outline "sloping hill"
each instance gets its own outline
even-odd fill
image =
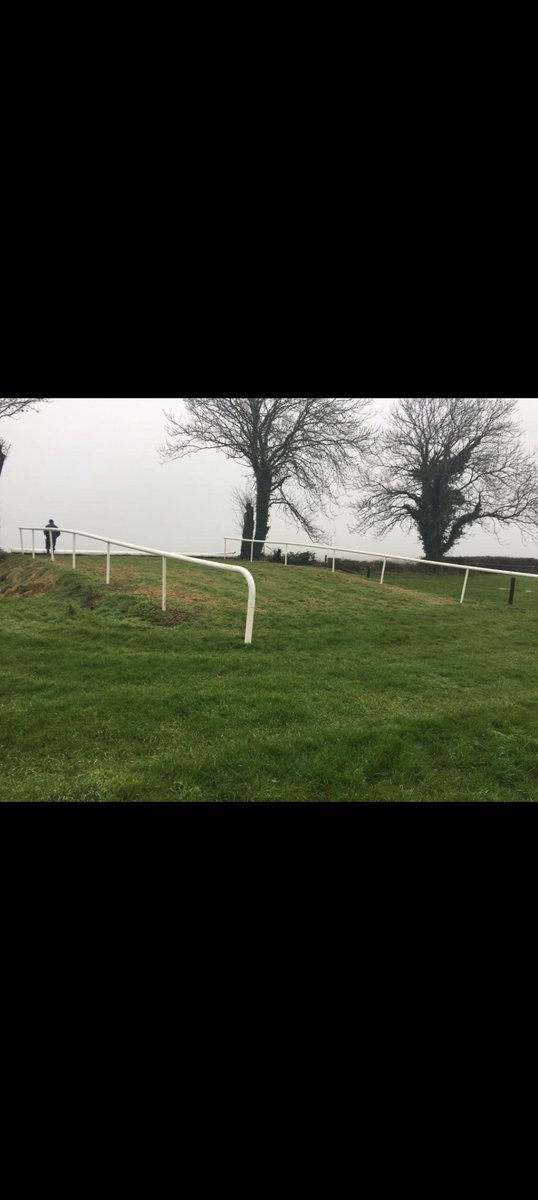
[[[104,559],[81,557],[76,575],[67,557],[54,564],[13,555],[0,564],[3,692],[0,701],[0,799],[71,801],[342,801],[535,800],[538,795],[536,596],[529,590],[513,610],[490,581],[462,608],[446,590],[446,578],[428,581],[433,593],[406,590],[399,574],[396,586],[320,570],[254,564],[259,600],[253,648],[242,646],[247,593],[242,579],[177,563],[169,566],[169,613],[160,612],[160,561],[113,557],[111,588],[104,587]]]

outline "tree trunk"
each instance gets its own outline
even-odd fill
[[[271,471],[267,468],[260,468],[256,475],[257,494],[256,499],[256,525],[255,538],[257,543],[254,548],[254,558],[259,561],[264,548],[263,544],[268,535],[270,527],[269,522],[272,482]]]
[[[254,536],[255,526],[255,518],[254,507],[249,501],[245,509],[243,529],[243,540],[241,548],[241,559],[246,560],[250,560],[251,554],[251,541]]]
[[[426,559],[437,562],[442,559],[447,525],[450,515],[445,483],[440,471],[432,469],[424,473],[422,480],[422,495],[418,510],[416,522],[424,549]]]
[[[435,562],[442,562],[444,555],[443,540],[432,535],[426,536],[421,533],[421,538],[423,545],[426,559]]]

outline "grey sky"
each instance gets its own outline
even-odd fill
[[[1,422],[0,431],[12,448],[0,481],[0,545],[9,550],[19,545],[18,525],[45,525],[51,517],[61,526],[85,530],[160,549],[189,553],[222,553],[224,535],[237,533],[232,494],[246,479],[246,469],[211,451],[184,461],[159,465],[158,447],[164,442],[164,408],[180,408],[181,400],[114,398],[110,399],[64,398],[20,419]],[[389,552],[420,556],[421,550],[417,538],[394,531],[382,544],[371,535],[360,536],[349,534],[350,514],[345,508],[324,526],[339,546],[361,549],[382,547]],[[529,450],[538,448],[538,399],[520,399],[520,414]],[[463,553],[476,554],[500,553],[497,540],[478,531],[456,547]],[[538,539],[525,546],[517,530],[506,530],[502,536],[502,553],[532,556],[538,552]],[[308,539],[274,512],[270,538],[303,542]],[[380,421],[386,418],[393,400],[376,398],[375,405]]]

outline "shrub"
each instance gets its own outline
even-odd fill
[[[316,555],[312,552],[307,551],[303,553],[288,552],[288,565],[305,567],[318,565]],[[278,548],[271,553],[265,556],[265,561],[273,563],[285,563],[285,556],[282,549]]]

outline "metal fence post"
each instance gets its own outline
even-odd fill
[[[73,539],[72,562],[72,566],[73,570],[76,570],[76,534],[73,534]]]
[[[253,538],[252,540],[251,551],[251,560],[250,558],[251,564],[254,560],[254,547],[255,543]]]
[[[248,597],[247,618],[245,634],[245,645],[252,645],[254,621],[256,606],[256,585],[253,577],[251,576],[247,579],[248,589]]]
[[[166,613],[167,605],[167,561],[164,556],[162,559],[162,611]]]
[[[385,584],[384,583],[386,568],[387,564],[387,560],[385,559],[383,563],[383,566],[381,578],[381,585]]]
[[[463,604],[465,599],[468,582],[470,572],[467,568],[465,576],[460,604]]]
[[[107,542],[107,557],[106,580],[106,584],[110,586],[111,572],[111,544]]]
[[[336,548],[333,552],[333,556],[332,573],[335,573],[336,569]]]
[[[511,580],[509,600],[509,604],[513,606],[517,580],[514,576]]]
[[[32,557],[35,561],[36,554],[35,553],[35,531],[36,530],[32,529]]]

